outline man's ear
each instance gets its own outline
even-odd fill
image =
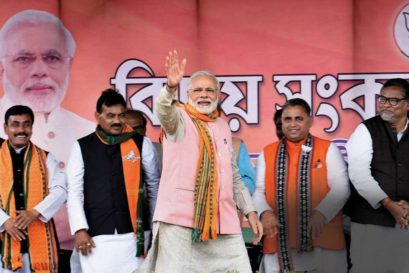
[[[95,119],[97,122],[98,124],[98,121],[100,113],[97,112],[97,110],[94,114]]]

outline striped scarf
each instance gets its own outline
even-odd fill
[[[194,195],[194,224],[192,234],[192,242],[199,242],[209,240],[209,239],[214,240],[217,238],[217,219],[218,212],[217,193],[218,183],[216,157],[212,138],[210,135],[206,125],[207,122],[212,122],[220,115],[216,109],[211,115],[205,115],[198,112],[195,108],[188,104],[187,105],[182,106],[190,117],[197,129],[199,136],[199,158],[196,170],[196,177]]]
[[[276,204],[278,221],[280,224],[278,235],[278,256],[281,272],[294,272],[294,268],[290,252],[290,248],[288,242],[289,234],[288,236],[287,209],[286,205],[287,187],[288,155],[284,138],[280,143],[277,153],[276,168]],[[312,246],[311,239],[308,232],[308,227],[310,215],[310,169],[312,156],[313,138],[309,134],[305,146],[300,155],[298,175],[298,196],[297,200],[298,216],[297,249],[300,252],[310,251]]]
[[[141,165],[140,167],[141,157],[140,152],[132,137],[137,133],[127,126],[124,129],[122,134],[116,136],[106,135],[99,126],[97,129],[96,134],[103,143],[109,145],[113,145],[120,144],[122,163],[129,210],[134,231],[135,231],[137,240],[137,249],[136,256],[140,257],[144,255],[144,240],[143,217],[143,207],[144,195],[143,182],[140,175]]]
[[[45,224],[41,220],[37,219],[30,224],[27,229],[27,241],[31,271],[38,273],[53,273],[57,272],[57,251],[54,228],[51,221]],[[46,153],[31,143],[29,143],[24,156],[24,186],[23,191],[26,210],[31,210],[48,195],[48,177],[46,163]],[[8,141],[4,141],[1,147],[0,154],[0,204],[2,209],[14,219],[16,216],[16,212],[13,187],[13,171],[12,160],[9,149],[14,149],[10,146]],[[3,267],[13,271],[23,268],[23,262],[20,250],[20,242],[11,239],[11,236],[7,232],[3,232],[1,238],[3,243],[1,251]]]

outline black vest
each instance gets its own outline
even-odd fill
[[[24,157],[27,147],[25,147],[18,155],[12,147],[10,150],[10,155],[12,160],[13,174],[13,189],[15,201],[15,206],[16,210],[26,210],[24,198],[24,192],[23,185],[24,177],[23,179],[24,169]],[[21,253],[28,253],[28,248],[27,241],[26,239],[21,241]]]
[[[13,176],[13,189],[15,201],[15,206],[16,210],[26,210],[24,198],[24,190],[23,186],[24,180],[24,157],[27,147],[25,147],[18,155],[12,147],[10,150],[10,155],[12,160]],[[20,242],[20,253],[28,253],[28,242],[26,238]],[[5,140],[0,137],[0,147]],[[48,152],[45,153],[48,154]]]
[[[114,234],[115,228],[119,234],[129,233],[133,231],[128,204],[124,179],[122,161],[120,149],[120,144],[112,145],[107,145],[101,142],[95,133],[91,134],[78,140],[81,150],[82,156],[84,163],[84,208],[89,228],[88,233],[92,236],[107,234]],[[139,150],[142,151],[143,136],[135,135],[132,138],[135,142]],[[141,183],[143,182],[142,171],[141,173]]]
[[[409,142],[408,129],[406,129],[400,141],[398,143],[396,134],[388,123],[382,120],[378,115],[363,122],[369,131],[372,139],[373,151],[373,156],[371,164],[371,174],[379,184],[383,191],[394,201],[405,200],[409,200]],[[382,206],[375,210],[363,197],[362,198],[352,186],[351,193],[351,197],[349,207],[349,213],[353,222],[364,224],[369,224],[385,226],[395,226],[395,221],[392,215]]]

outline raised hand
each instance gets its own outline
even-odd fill
[[[168,90],[174,92],[182,79],[185,71],[186,62],[187,62],[185,58],[181,61],[180,62],[178,54],[176,50],[172,51],[171,50],[166,58],[165,69],[166,67],[167,82]]]

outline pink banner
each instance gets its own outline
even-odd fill
[[[407,71],[409,51],[409,2],[400,0],[360,1],[280,1],[262,0],[251,2],[243,0],[193,1],[183,0],[167,1],[163,0],[145,1],[126,0],[108,1],[26,1],[4,0],[0,5],[0,26],[21,10],[33,9],[46,11],[57,16],[72,34],[77,46],[66,72],[68,76],[68,89],[62,103],[62,109],[80,116],[75,118],[81,125],[69,128],[64,124],[66,131],[78,131],[71,138],[78,137],[94,127],[93,120],[96,100],[102,90],[111,86],[117,88],[126,97],[130,107],[141,110],[147,114],[149,121],[148,136],[156,141],[159,133],[158,120],[153,114],[153,103],[164,81],[164,59],[168,51],[175,49],[188,60],[186,77],[200,69],[212,70],[222,82],[223,101],[222,109],[233,131],[245,141],[251,153],[256,154],[266,145],[276,139],[274,125],[272,118],[277,108],[290,98],[302,97],[312,105],[314,120],[312,132],[316,135],[329,139],[347,139],[359,122],[376,114],[376,95],[385,80],[396,77],[409,78]],[[59,135],[54,131],[41,130],[34,135],[45,134],[40,146],[47,146],[47,139],[58,139]],[[5,57],[12,53],[3,52],[1,73],[4,93]],[[180,86],[180,100],[186,101],[186,78]],[[34,37],[23,36],[22,41]]]

